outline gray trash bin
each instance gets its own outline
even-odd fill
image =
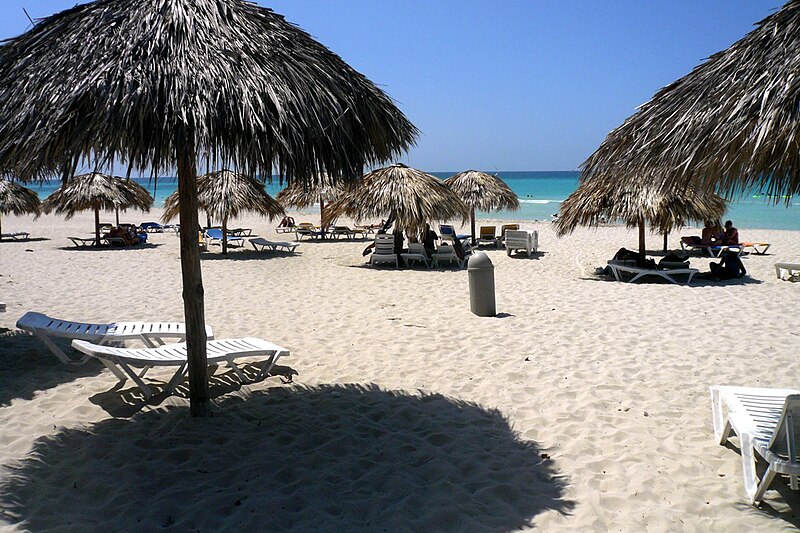
[[[471,312],[479,316],[496,316],[495,288],[494,283],[494,267],[488,255],[484,252],[477,252],[471,256],[468,262],[468,269],[470,300],[470,304]]]

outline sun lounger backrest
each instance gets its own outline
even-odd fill
[[[781,415],[769,444],[769,449],[779,455],[788,457],[791,462],[799,462],[798,449],[796,443],[796,438],[800,437],[800,395],[795,394],[787,396],[782,410]]]
[[[410,254],[416,253],[421,254],[425,252],[424,245],[423,243],[409,243],[408,248],[408,253],[412,253]]]
[[[395,239],[393,234],[380,234],[376,235],[375,242],[375,248],[374,253],[380,255],[389,255],[394,254],[394,245]]]
[[[451,225],[440,225],[439,228],[439,232],[441,236],[451,236],[449,237],[455,236],[455,228]]]
[[[506,239],[506,246],[511,247],[526,248],[528,244],[529,240],[529,235],[527,231],[521,230],[507,230],[505,235]]]
[[[496,233],[496,226],[481,226],[479,231],[480,238],[494,238]]]

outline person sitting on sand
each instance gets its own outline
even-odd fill
[[[722,245],[732,245],[739,244],[739,238],[738,229],[734,227],[731,220],[727,220],[725,223],[725,228],[724,232],[720,233],[718,237]]]
[[[724,250],[721,256],[721,261],[718,263],[713,262],[709,265],[711,270],[709,278],[717,280],[727,280],[740,278],[746,275],[746,270],[738,254]]]

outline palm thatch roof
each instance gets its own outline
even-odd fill
[[[496,210],[517,210],[520,205],[517,196],[505,182],[497,176],[474,170],[467,170],[454,175],[443,182],[453,189],[460,197],[465,204],[473,210],[491,211]]]
[[[496,176],[474,170],[467,170],[450,177],[443,182],[456,192],[470,209],[470,221],[472,241],[475,245],[476,234],[475,229],[475,213],[477,209],[485,211],[506,209],[515,210],[519,208],[519,201],[516,195],[505,182]]]
[[[204,160],[215,168],[232,167],[247,175],[271,176],[274,170],[290,182],[308,182],[321,171],[344,181],[360,173],[365,164],[383,163],[413,145],[418,132],[383,91],[308,34],[270,10],[244,0],[99,0],[68,9],[38,22],[30,31],[0,44],[0,167],[28,180],[57,173],[69,177],[82,159],[98,168],[120,159],[129,169],[158,175],[159,169],[176,168],[181,205],[181,226],[197,226],[196,162]],[[180,235],[191,413],[206,416],[210,411],[204,318],[204,298],[198,242],[192,231]]]
[[[137,171],[174,168],[177,151],[189,145],[214,166],[233,166],[247,175],[272,175],[273,167],[291,181],[311,181],[311,177],[323,171],[336,178],[360,173],[362,165],[390,160],[414,143],[417,131],[386,94],[323,45],[273,11],[244,0],[103,0],[76,6],[39,21],[29,32],[4,42],[0,50],[0,167],[15,171],[19,177],[32,177],[74,166],[81,155],[106,164],[118,157]]]
[[[663,192],[655,187],[640,186],[627,188],[604,182],[598,179],[584,180],[576,190],[562,203],[558,219],[555,223],[557,235],[562,236],[572,232],[578,226],[596,226],[603,220],[620,220],[630,227],[636,227],[648,220],[652,228],[660,233],[666,233],[685,225],[690,221],[720,220],[726,211],[726,201],[717,194],[703,191],[695,187],[689,187],[680,191]]]
[[[31,190],[16,183],[0,178],[0,215],[5,215],[12,213],[16,215],[31,214],[39,215],[41,210],[41,202],[36,192]],[[0,239],[2,234],[2,217],[0,216]]]
[[[65,183],[48,196],[42,204],[42,212],[64,214],[67,219],[71,218],[78,212],[89,210],[108,210],[133,208],[148,212],[155,201],[146,189],[134,181],[94,172],[72,177]]]
[[[6,215],[12,213],[16,215],[31,214],[39,215],[41,208],[41,202],[36,192],[18,184],[4,179],[0,179],[0,214]]]
[[[323,225],[343,215],[359,220],[368,218],[391,217],[398,229],[412,235],[422,235],[426,223],[459,219],[464,223],[469,215],[469,209],[455,192],[434,176],[399,163],[387,167],[375,170],[363,176],[361,184],[329,206],[325,213]]]
[[[639,181],[663,187],[679,189],[693,182],[731,195],[756,185],[775,198],[800,193],[800,114],[797,110],[800,97],[800,83],[796,74],[800,69],[800,0],[791,0],[775,13],[759,22],[754,30],[725,50],[712,56],[685,76],[662,89],[621,125],[610,133],[601,145],[582,165],[582,177],[613,177],[622,182],[632,183]]]
[[[249,212],[256,213],[267,217],[271,220],[276,217],[285,215],[283,207],[267,193],[262,182],[252,177],[226,170],[221,170],[197,177],[198,205],[216,220],[226,221],[239,217],[242,213]],[[162,219],[165,223],[178,217],[180,209],[180,203],[178,191],[166,197]]]

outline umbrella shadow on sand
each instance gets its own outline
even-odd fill
[[[68,428],[56,435],[38,439],[27,458],[10,467],[0,484],[0,503],[4,519],[33,532],[56,527],[123,527],[144,531],[168,527],[174,530],[327,531],[429,530],[434,531],[509,531],[529,525],[538,514],[553,510],[566,516],[575,504],[563,498],[568,481],[535,442],[521,439],[499,411],[436,394],[415,394],[386,390],[374,384],[281,388],[224,398],[216,404],[212,418],[189,418],[187,407],[170,407],[138,414],[130,419],[108,419],[84,428]]]
[[[89,396],[89,401],[105,410],[110,415],[117,418],[130,418],[149,405],[157,406],[172,396],[189,400],[189,388],[186,380],[172,391],[167,391],[167,384],[172,375],[172,370],[155,377],[153,372],[147,374],[145,380],[152,389],[159,391],[149,398],[145,398],[143,392],[130,380],[123,382],[118,381],[106,391]],[[271,379],[271,382],[278,383],[274,378],[278,376],[282,384],[292,383],[294,376],[300,374],[292,367],[275,364],[266,376],[257,379],[265,362],[237,363],[248,383],[243,384],[233,370],[227,366],[213,365],[209,367],[209,391],[211,400],[240,390],[245,386]],[[117,379],[113,376],[109,375],[110,383]]]
[[[80,378],[97,375],[102,371],[102,365],[96,361],[90,361],[82,365],[64,365],[37,339],[31,335],[20,331],[0,328],[0,401],[0,407],[7,406],[15,399],[31,400],[37,393]],[[72,351],[69,345],[56,341],[68,354]]]

